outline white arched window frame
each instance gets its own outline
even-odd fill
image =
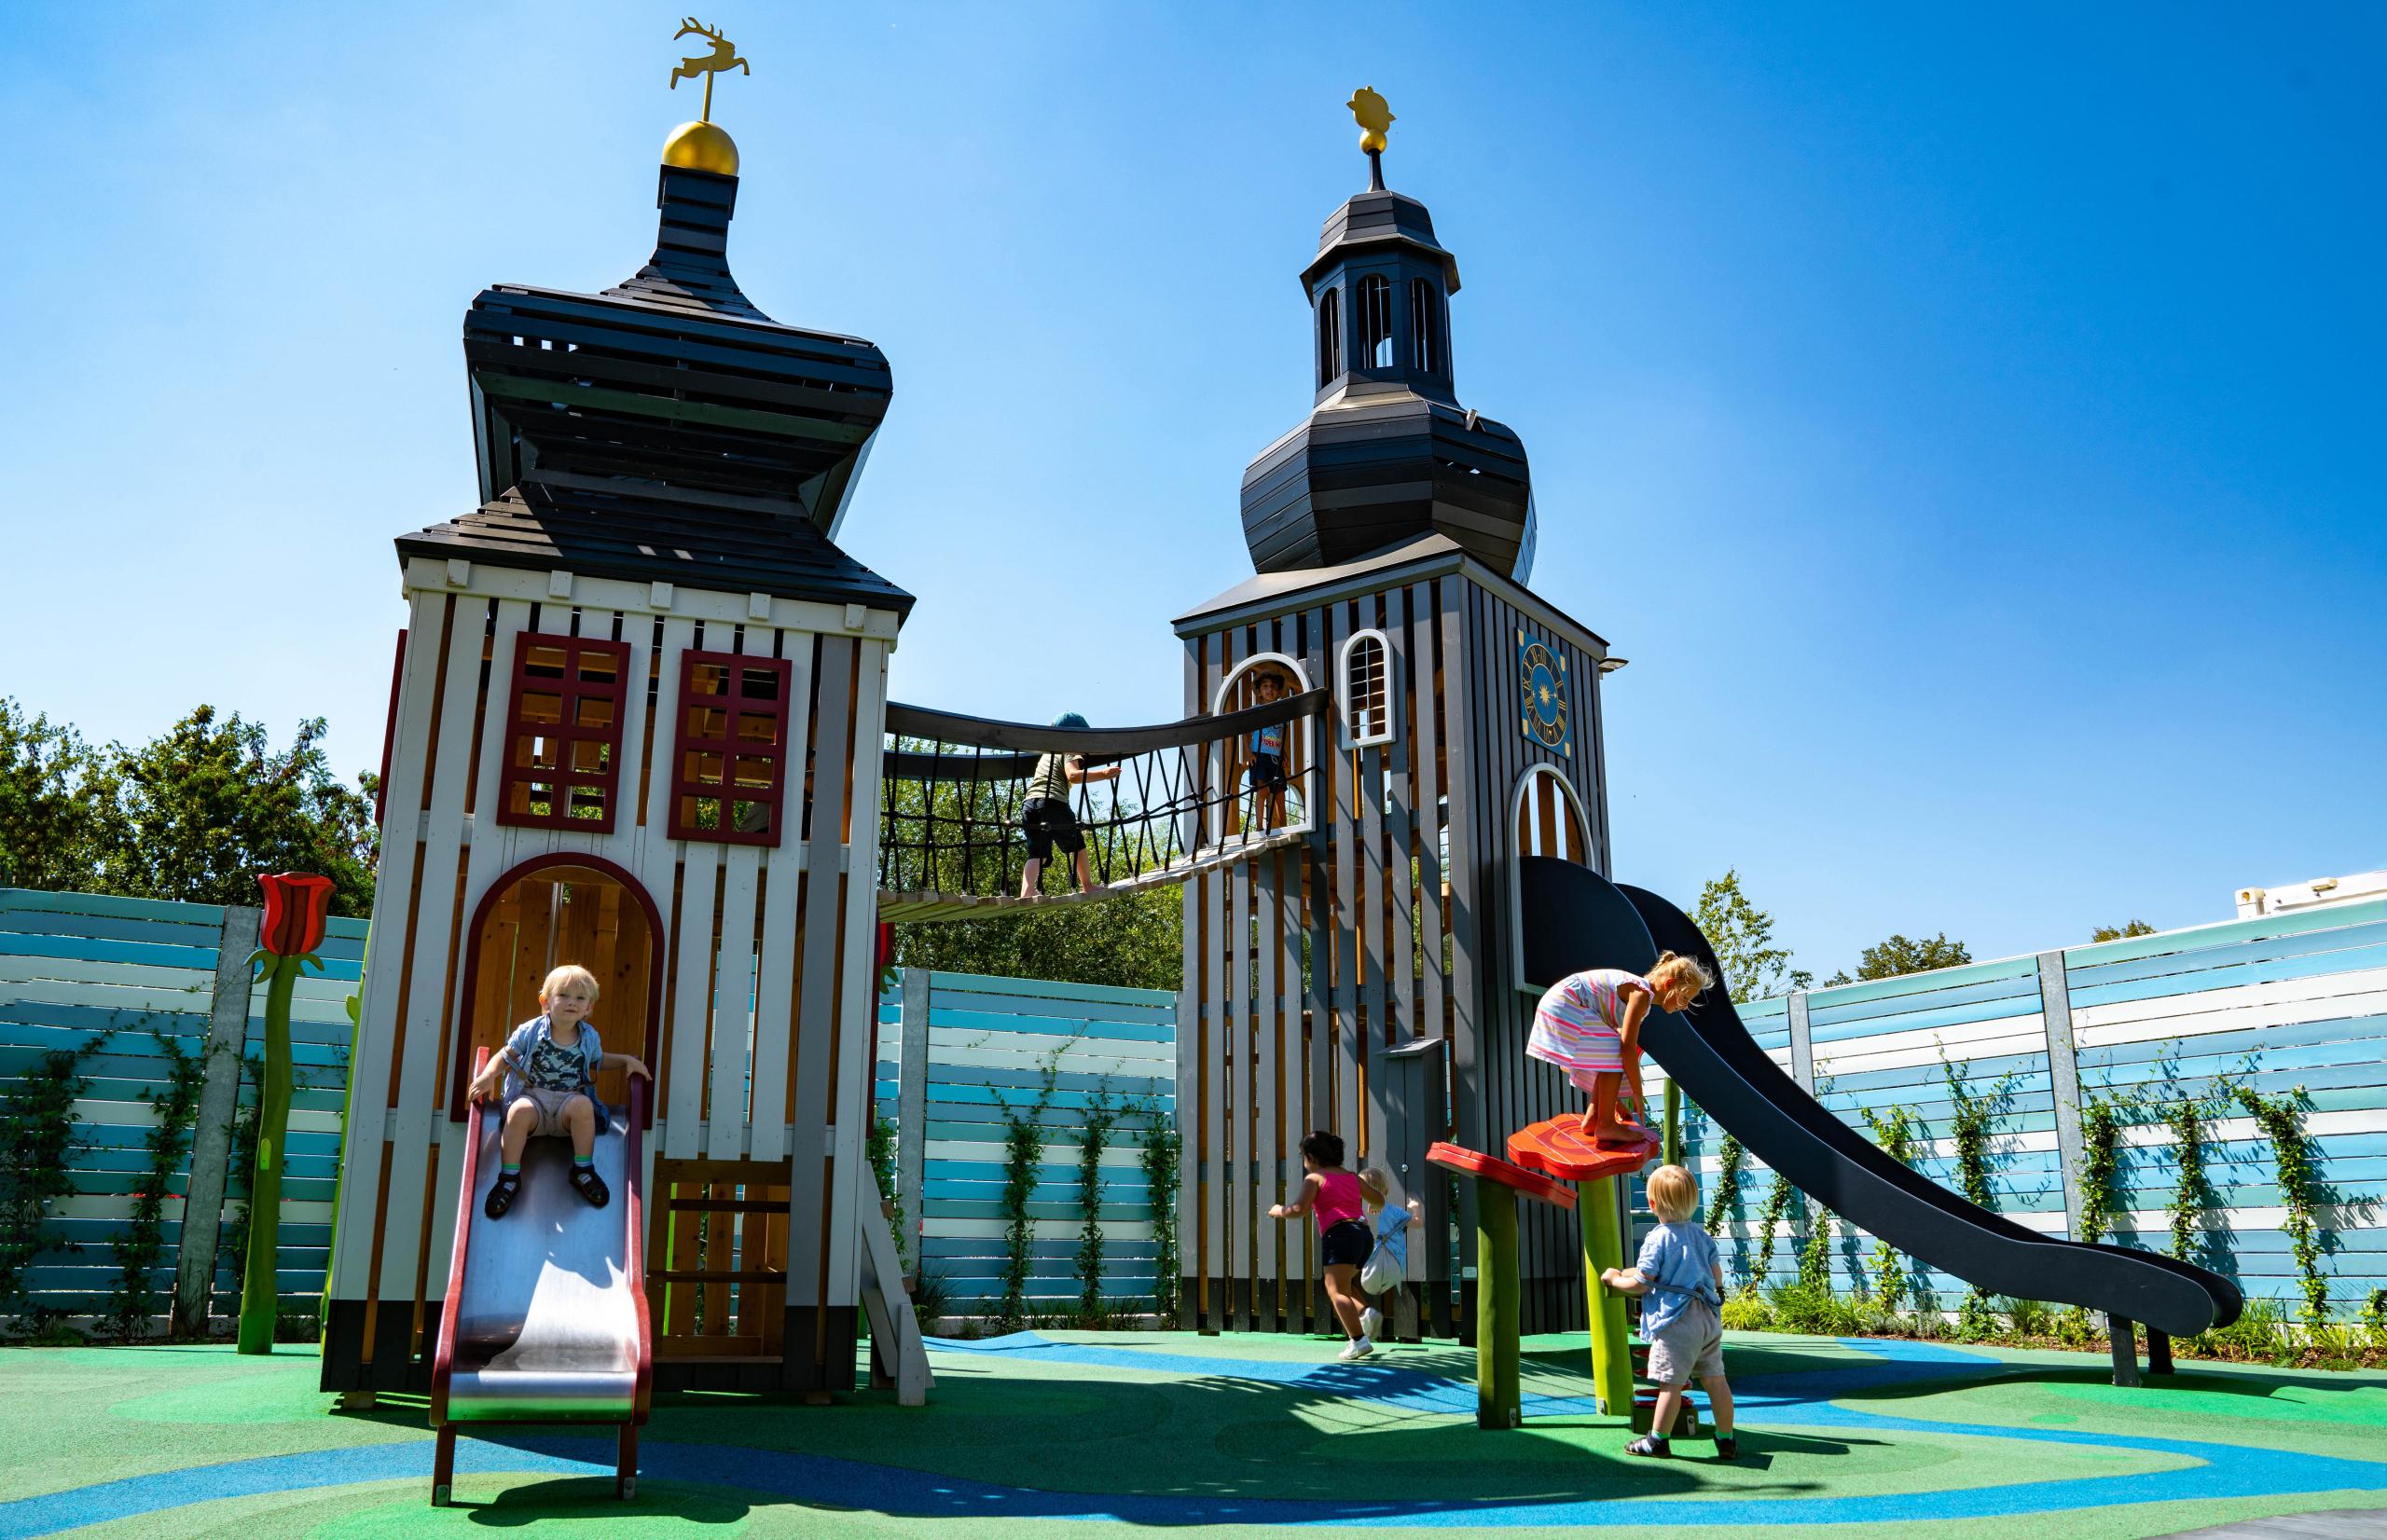
[[[1511,800],[1509,818],[1505,832],[1511,915],[1522,916],[1522,858],[1530,855],[1552,856],[1592,868],[1591,819],[1578,791],[1556,766],[1536,763],[1520,776]],[[1512,977],[1522,991],[1538,996],[1550,981],[1538,984],[1525,982],[1523,924],[1511,924]]]
[[[1219,743],[1211,749],[1211,785],[1224,786],[1231,776],[1235,783],[1235,797],[1222,799],[1208,813],[1204,825],[1204,844],[1221,846],[1228,840],[1227,809],[1230,803],[1249,807],[1245,791],[1249,757],[1245,743]],[[1314,736],[1315,715],[1295,722],[1297,754],[1289,754],[1285,823],[1276,832],[1309,830],[1314,819],[1307,797],[1307,774],[1317,765],[1318,747]],[[1304,694],[1313,687],[1301,663],[1289,655],[1274,652],[1252,654],[1231,669],[1213,695],[1211,715],[1222,715],[1253,702],[1241,700],[1237,687],[1255,671],[1273,667],[1291,678],[1290,694]],[[1233,836],[1238,840],[1250,837],[1251,832],[1244,829]]]
[[[1361,748],[1389,742],[1394,736],[1391,659],[1388,639],[1383,630],[1372,628],[1357,632],[1344,642],[1336,670],[1344,745],[1347,748]]]

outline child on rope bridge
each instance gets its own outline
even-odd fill
[[[1082,891],[1097,891],[1099,887],[1092,881],[1089,852],[1070,802],[1070,788],[1076,784],[1117,778],[1119,765],[1089,770],[1084,754],[1046,753],[1039,757],[1028,783],[1022,824],[1028,849],[1019,893],[1021,900],[1035,898],[1044,866],[1056,848],[1074,857],[1077,883]],[[1084,716],[1068,711],[1055,720],[1054,727],[1081,731],[1090,728]]]
[[[1649,1344],[1649,1375],[1660,1387],[1650,1433],[1628,1444],[1627,1453],[1664,1458],[1671,1454],[1667,1430],[1674,1428],[1688,1382],[1696,1375],[1707,1396],[1718,1458],[1728,1461],[1737,1459],[1732,1400],[1721,1356],[1722,1270],[1715,1242],[1696,1221],[1698,1191],[1695,1179],[1683,1166],[1668,1164],[1650,1173],[1646,1187],[1649,1206],[1661,1222],[1645,1240],[1634,1268],[1604,1270],[1599,1280],[1605,1286],[1630,1295],[1648,1295],[1641,1314],[1641,1330]]]
[[[1685,1010],[1716,981],[1701,961],[1666,952],[1644,977],[1619,969],[1591,969],[1574,973],[1548,989],[1538,1003],[1526,1048],[1527,1055],[1563,1067],[1571,1084],[1592,1095],[1580,1126],[1596,1143],[1629,1145],[1647,1140],[1649,1131],[1618,1113],[1619,1089],[1630,1067],[1630,1095],[1637,1108],[1644,1100],[1638,1067],[1639,1030],[1652,1004],[1672,1013]]]
[[[503,1077],[505,1110],[501,1139],[501,1169],[483,1204],[485,1215],[493,1221],[506,1214],[520,1189],[520,1162],[525,1143],[532,1136],[570,1136],[574,1148],[571,1184],[591,1206],[603,1207],[611,1195],[593,1167],[594,1139],[605,1118],[594,1094],[594,1075],[609,1066],[651,1079],[650,1069],[635,1055],[604,1053],[596,1028],[586,1020],[599,995],[598,980],[583,967],[568,964],[551,970],[539,992],[544,1013],[514,1029],[508,1040],[472,1081],[467,1096],[476,1103],[491,1099]]]

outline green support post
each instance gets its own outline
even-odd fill
[[[289,1018],[293,991],[304,959],[298,956],[272,957],[266,1009],[267,1039],[257,1109],[256,1157],[250,1195],[248,1248],[244,1262],[242,1295],[237,1327],[236,1351],[243,1354],[271,1354],[278,1322],[278,1222],[292,1079]]]
[[[1662,1162],[1667,1164],[1681,1164],[1683,1156],[1682,1125],[1682,1100],[1680,1088],[1670,1079],[1663,1089],[1663,1148]]]
[[[1486,1180],[1476,1183],[1478,1219],[1477,1268],[1479,1428],[1490,1430],[1515,1429],[1521,1425],[1518,1248],[1515,1192],[1499,1181]]]
[[[1624,1266],[1622,1226],[1615,1176],[1578,1184],[1594,1380],[1602,1414],[1627,1417],[1632,1412],[1634,1385],[1623,1296],[1604,1286],[1598,1279],[1603,1270]]]

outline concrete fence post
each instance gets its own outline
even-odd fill
[[[261,909],[227,905],[220,927],[209,1032],[203,1052],[203,1079],[196,1116],[182,1222],[171,1327],[177,1336],[203,1336],[207,1332],[224,1200],[229,1171],[240,1080],[253,989],[249,959],[258,944]]]
[[[914,1281],[920,1277],[923,1244],[927,1084],[932,979],[930,969],[904,969],[900,979],[897,1187],[909,1234],[904,1247],[905,1264]]]
[[[2081,1093],[2077,1052],[2068,1004],[2068,978],[2062,950],[2039,954],[2037,963],[2057,1134],[2068,1238],[2078,1239],[2082,1233],[2084,1208],[2083,1173],[2085,1157],[2081,1122]]]
[[[1809,996],[1804,992],[1793,992],[1787,998],[1792,1076],[1799,1086],[1812,1095],[1816,1094]],[[1822,1219],[1824,1206],[1810,1195],[1801,1194],[1809,1235]]]

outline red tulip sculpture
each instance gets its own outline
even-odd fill
[[[279,1308],[276,1274],[280,1187],[286,1156],[287,1125],[292,1089],[290,1008],[295,984],[304,966],[324,970],[315,953],[325,934],[333,881],[321,875],[289,873],[259,876],[265,898],[259,949],[249,958],[257,978],[268,980],[265,1061],[258,1109],[256,1159],[249,1209],[250,1221],[236,1348],[242,1354],[271,1353]]]

